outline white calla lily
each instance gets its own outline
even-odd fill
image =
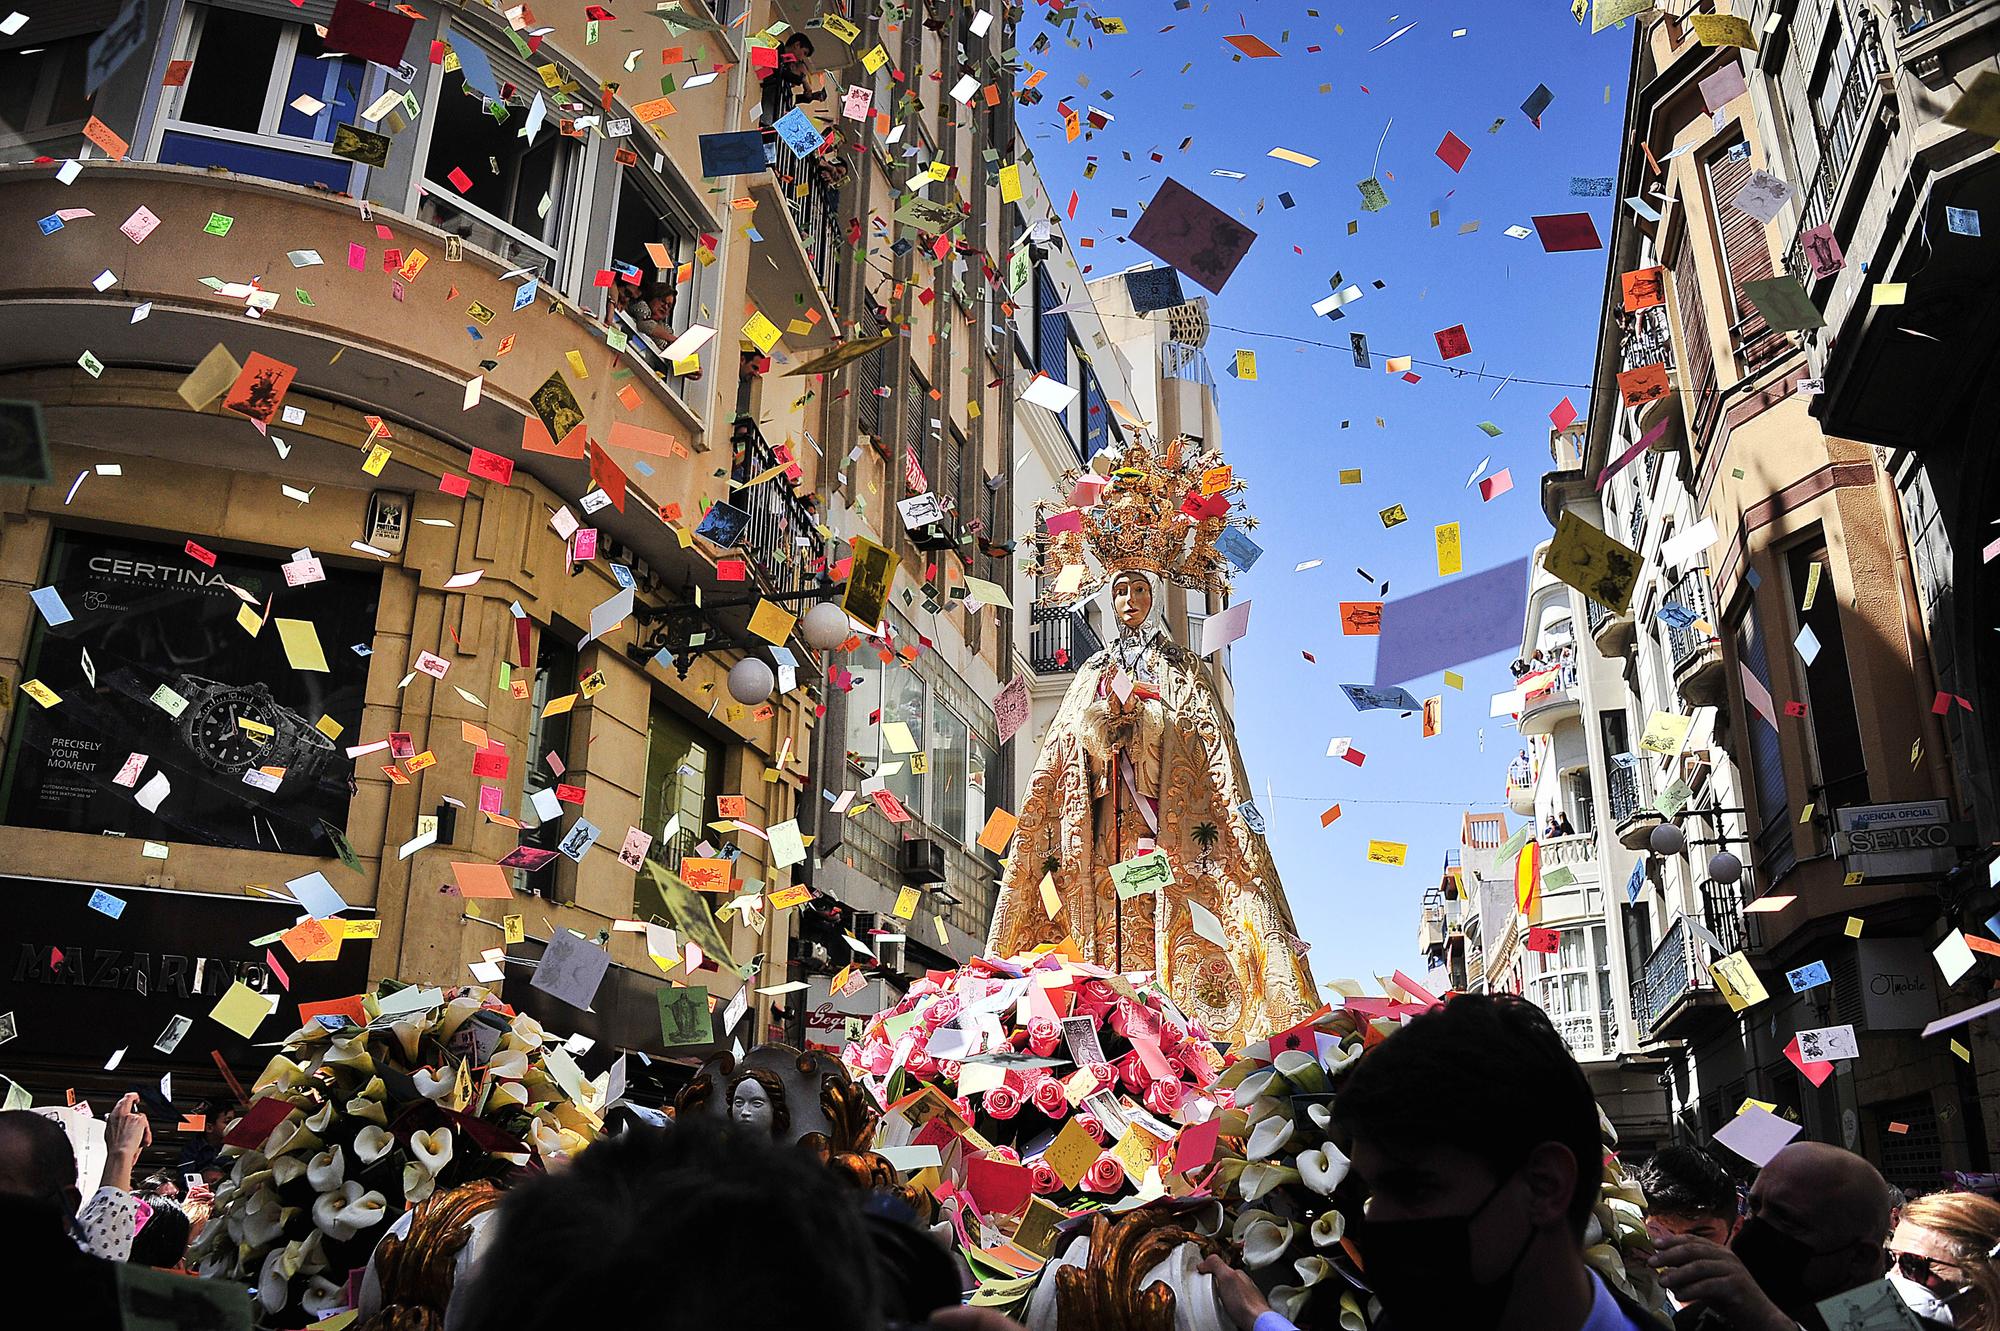
[[[1278,1054],[1274,1060],[1274,1067],[1299,1094],[1322,1094],[1328,1089],[1326,1074],[1315,1054],[1302,1050],[1287,1050]]]
[[[434,1192],[436,1184],[435,1175],[420,1162],[410,1161],[405,1164],[402,1171],[401,1184],[405,1199],[412,1204],[425,1200]]]
[[[1260,1162],[1252,1162],[1245,1165],[1240,1182],[1243,1199],[1246,1203],[1254,1203],[1278,1187],[1298,1182],[1299,1175],[1296,1169]]]
[[[309,1157],[297,1155],[287,1155],[280,1158],[274,1162],[269,1173],[269,1179],[274,1185],[283,1186],[308,1173]]]
[[[1316,1255],[1309,1255],[1295,1260],[1294,1266],[1300,1278],[1301,1288],[1309,1288],[1315,1286],[1334,1272],[1333,1266],[1326,1258]]]
[[[1300,1286],[1280,1285],[1271,1289],[1268,1299],[1272,1307],[1288,1320],[1294,1320],[1299,1317],[1310,1294],[1308,1289]]]
[[[527,1052],[523,1050],[510,1050],[497,1053],[489,1060],[489,1070],[495,1080],[517,1081],[525,1078],[529,1071],[529,1061]]]
[[[328,1314],[345,1309],[347,1305],[345,1286],[331,1281],[322,1276],[314,1276],[308,1280],[301,1297],[301,1305],[306,1312],[317,1320]]]
[[[256,1281],[257,1300],[266,1313],[274,1314],[284,1309],[289,1297],[289,1280],[281,1271],[287,1254],[283,1247],[274,1248],[264,1256]]]
[[[1295,1122],[1290,1117],[1274,1116],[1260,1121],[1252,1130],[1246,1148],[1246,1155],[1253,1161],[1268,1159],[1278,1152],[1291,1140],[1296,1128]]]
[[[1348,1173],[1350,1162],[1337,1146],[1329,1141],[1318,1148],[1300,1153],[1296,1162],[1299,1172],[1307,1187],[1323,1196],[1330,1196],[1337,1189]]]
[[[1239,1226],[1238,1241],[1241,1245],[1245,1267],[1251,1270],[1259,1270],[1274,1264],[1282,1257],[1296,1235],[1296,1228],[1292,1223],[1281,1220],[1267,1212],[1256,1212],[1260,1217],[1247,1226]]]
[[[369,1124],[360,1129],[352,1143],[356,1159],[363,1165],[372,1164],[395,1146],[394,1137],[385,1127]]]
[[[411,1077],[419,1094],[433,1101],[442,1100],[450,1094],[456,1082],[456,1074],[454,1069],[444,1069],[434,1072],[428,1069],[417,1069]]]
[[[408,1146],[413,1156],[433,1174],[441,1173],[454,1156],[454,1138],[450,1128],[442,1126],[430,1131],[412,1133]]]
[[[1280,1075],[1274,1067],[1266,1067],[1258,1070],[1245,1077],[1235,1089],[1235,1100],[1238,1105],[1245,1105],[1269,1092],[1278,1080]]]
[[[1330,1247],[1338,1244],[1345,1234],[1345,1219],[1343,1212],[1331,1210],[1316,1218],[1311,1228],[1311,1238],[1316,1247]]]
[[[316,1193],[326,1193],[339,1187],[345,1180],[345,1154],[340,1146],[334,1146],[316,1153],[308,1162],[306,1170],[308,1180]]]

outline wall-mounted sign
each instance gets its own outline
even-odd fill
[[[1943,873],[1959,862],[1958,846],[1973,844],[1970,826],[1954,822],[1948,803],[1942,800],[1846,807],[1836,811],[1835,851],[1845,859],[1848,870],[1872,877],[1894,877]]]
[[[322,566],[320,579],[289,586],[280,560],[92,534],[57,532],[45,576],[73,617],[56,625],[38,621],[22,674],[45,684],[61,700],[52,706],[18,707],[0,790],[8,825],[320,855],[339,853],[326,828],[344,829],[351,794],[350,767],[335,738],[359,731],[369,660],[353,648],[372,642],[380,576]],[[324,668],[299,665],[297,624],[310,625]]]

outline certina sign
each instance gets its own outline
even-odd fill
[[[1872,877],[1912,875],[1945,872],[1957,862],[1956,846],[1969,844],[1969,829],[1953,821],[1948,803],[1940,800],[1848,807],[1836,811],[1836,850],[1846,859],[1849,869]]]

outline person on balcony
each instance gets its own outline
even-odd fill
[[[1557,814],[1554,821],[1553,837],[1568,837],[1577,834],[1566,811],[1562,811]]]
[[[764,124],[773,124],[788,110],[786,93],[792,105],[823,101],[827,98],[823,78],[812,68],[811,61],[815,51],[812,41],[802,32],[792,32],[778,48],[773,63],[765,64],[760,56],[753,56],[761,83]]]

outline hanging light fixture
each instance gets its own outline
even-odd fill
[[[836,647],[850,636],[849,620],[845,611],[833,601],[819,601],[806,612],[801,621],[801,629],[808,644],[816,650],[825,651]]]
[[[775,676],[770,666],[760,658],[752,656],[740,660],[730,668],[727,679],[727,690],[738,703],[758,704],[768,700],[775,686]]]

